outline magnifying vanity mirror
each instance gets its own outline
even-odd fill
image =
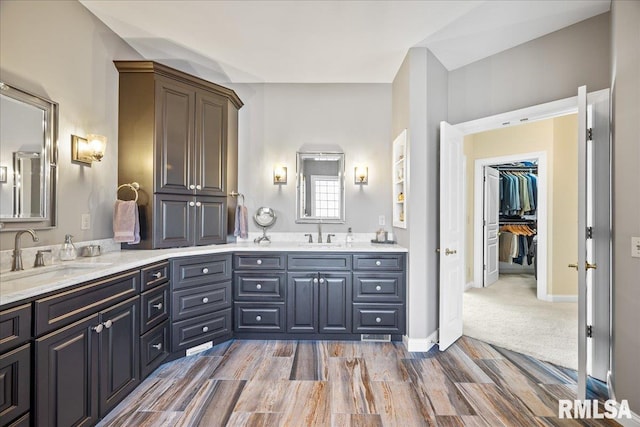
[[[56,223],[55,212],[55,197],[57,130],[57,104],[44,98],[36,96],[4,83],[0,81],[0,230],[5,231],[28,227],[37,229],[53,227]]]
[[[270,238],[266,235],[266,230],[274,225],[276,221],[277,217],[273,209],[266,207],[260,207],[254,216],[254,222],[263,229],[263,235],[259,237],[254,240],[255,243],[270,243]]]
[[[344,153],[334,152],[329,153],[315,152],[297,152],[296,223],[345,223],[344,157]]]

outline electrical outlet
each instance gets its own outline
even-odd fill
[[[90,214],[82,214],[81,217],[81,229],[84,230],[89,230],[90,228],[90,224],[91,220],[90,218]]]
[[[384,215],[380,215],[379,218],[379,224],[380,226],[384,226],[386,222],[385,216]]]
[[[640,258],[640,237],[632,237],[632,247],[631,256],[633,257]]]

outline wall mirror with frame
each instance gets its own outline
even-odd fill
[[[56,223],[56,168],[58,107],[55,102],[29,93],[0,81],[0,167],[3,176],[0,180],[0,231],[7,231],[28,228],[40,229],[54,227]]]
[[[296,195],[296,223],[345,223],[345,193],[344,152],[297,152]]]

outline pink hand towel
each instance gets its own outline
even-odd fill
[[[120,242],[134,244],[140,243],[138,206],[134,200],[128,201],[116,200],[114,208],[113,222],[114,238],[114,242]]]

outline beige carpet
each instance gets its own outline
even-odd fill
[[[578,322],[577,303],[554,303],[541,301],[536,298],[536,282],[533,275],[505,274],[494,284],[486,288],[472,288],[464,293],[464,334],[471,337],[565,367],[577,370],[577,328]]]

